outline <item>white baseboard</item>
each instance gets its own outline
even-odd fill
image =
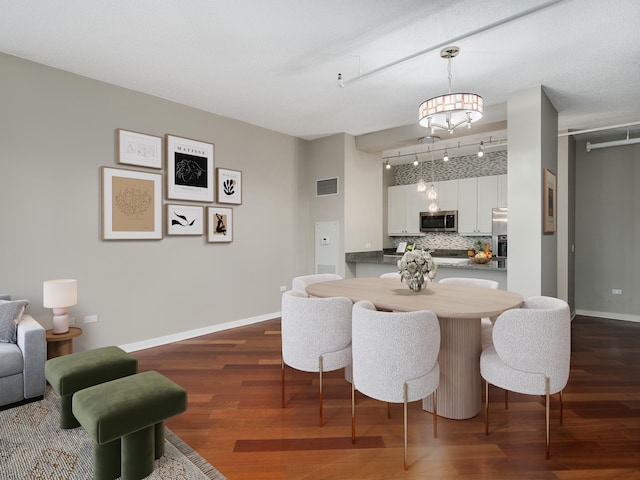
[[[640,322],[640,316],[638,315],[625,314],[606,312],[602,312],[583,310],[576,310],[576,315],[581,315],[593,317],[598,317],[616,320],[621,320],[635,322]]]
[[[172,343],[183,340],[242,326],[244,326],[280,317],[280,311],[275,313],[262,315],[258,316],[210,326],[150,339],[142,341],[118,346],[123,350],[127,352],[132,352]]]

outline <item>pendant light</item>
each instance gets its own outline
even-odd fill
[[[433,134],[436,128],[446,130],[451,134],[455,128],[462,125],[466,125],[471,129],[471,123],[475,122],[481,119],[483,115],[483,100],[481,96],[473,93],[451,93],[451,60],[459,54],[460,49],[455,46],[449,46],[441,50],[440,56],[448,61],[448,76],[449,90],[448,94],[438,96],[428,99],[419,106],[419,124],[424,127],[430,128]]]

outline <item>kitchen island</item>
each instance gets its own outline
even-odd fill
[[[500,289],[507,289],[507,259],[492,259],[488,264],[474,264],[466,255],[466,251],[454,250],[436,250],[431,253],[438,267],[435,282],[444,278],[460,277],[465,278],[482,278],[497,281]],[[384,273],[397,272],[397,261],[403,256],[392,251],[380,251],[355,252],[345,253],[345,260],[350,271],[356,277],[377,277]]]

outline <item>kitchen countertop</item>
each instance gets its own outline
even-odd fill
[[[471,270],[494,271],[507,271],[507,263],[506,259],[493,259],[489,262],[485,264],[476,264],[469,260],[467,254],[466,250],[436,250],[431,253],[438,267]],[[396,265],[398,260],[403,256],[400,254],[396,254],[394,249],[382,251],[351,252],[345,254],[345,261],[353,263],[385,264],[392,265]]]

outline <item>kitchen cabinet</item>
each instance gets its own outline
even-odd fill
[[[458,180],[459,193],[458,198],[458,232],[463,235],[490,236],[492,229],[492,209],[498,205],[498,176],[486,176],[488,177],[468,178]]]
[[[508,207],[507,200],[507,175],[498,175],[498,200],[497,207]]]
[[[437,182],[438,196],[438,205],[440,210],[458,210],[458,179],[454,180],[442,181]]]
[[[388,236],[424,236],[419,227],[420,220],[419,215],[421,211],[426,211],[428,206],[426,194],[417,192],[417,184],[408,185],[392,186],[388,187]]]

